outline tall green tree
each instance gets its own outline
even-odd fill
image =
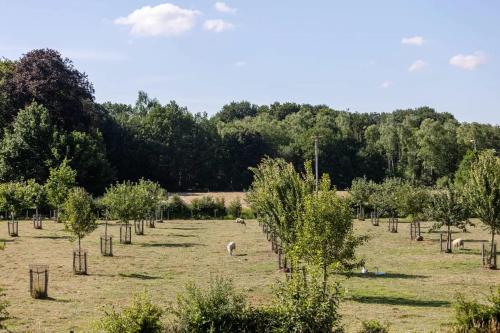
[[[495,238],[495,234],[500,234],[500,159],[493,150],[484,150],[471,165],[471,169],[469,174],[469,178],[466,184],[465,190],[473,215],[478,217],[490,231],[491,235],[491,249],[490,254],[493,258],[493,246]]]
[[[48,176],[49,166],[53,163],[52,146],[53,139],[56,132],[51,123],[48,110],[43,106],[36,103],[32,103],[18,113],[12,125],[12,129],[7,129],[0,147],[0,179],[6,181],[18,181],[30,179],[34,179],[38,182],[44,182]]]

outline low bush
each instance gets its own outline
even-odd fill
[[[121,312],[117,312],[114,308],[107,308],[104,310],[105,314],[95,325],[95,331],[101,333],[158,333],[163,332],[164,328],[161,319],[163,314],[163,310],[152,303],[150,298],[147,293],[144,292],[134,297],[132,304],[124,308]]]
[[[387,324],[383,324],[376,320],[368,320],[362,322],[362,329],[358,332],[361,333],[388,333],[389,331],[389,327]]]
[[[168,209],[168,215],[170,219],[179,219],[190,218],[191,216],[190,207],[177,195],[173,195],[167,203],[166,206],[167,211]]]
[[[211,281],[206,291],[204,291],[192,283],[188,284],[185,293],[178,296],[177,301],[177,306],[172,310],[177,318],[177,326],[180,332],[238,332],[245,331],[247,310],[247,304],[244,296],[236,292],[230,280],[217,277]]]
[[[242,205],[240,199],[241,198],[235,198],[234,200],[230,201],[230,202],[227,208],[227,214],[231,216],[233,218],[237,218],[241,216],[242,210]]]
[[[455,332],[460,333],[487,333],[500,332],[500,286],[498,286],[496,291],[492,291],[491,295],[489,298],[489,304],[481,304],[474,300],[466,300],[463,295],[458,295],[456,304],[455,305]]]
[[[224,198],[213,198],[209,196],[205,196],[193,199],[191,203],[191,208],[193,212],[193,217],[197,219],[211,219],[216,216],[221,218],[226,215],[226,211],[224,202]]]
[[[324,332],[343,332],[340,322],[340,316],[337,311],[340,298],[337,286],[323,294],[322,284],[317,278],[311,278],[306,281],[297,275],[288,282],[280,283],[275,290],[275,298],[272,305],[265,307],[253,308],[248,306],[244,296],[236,292],[230,280],[219,278],[213,279],[205,292],[193,284],[188,285],[186,293],[178,296],[177,306],[172,311],[177,317],[175,328],[171,331],[190,332],[272,332],[278,333],[293,332],[309,333]]]
[[[273,332],[344,332],[341,323],[341,316],[338,312],[338,308],[340,300],[339,286],[327,287],[326,292],[323,292],[323,284],[319,274],[310,274],[305,279],[301,273],[295,273],[292,279],[287,282],[280,282],[275,290],[274,313],[278,314],[279,324],[273,328]]]
[[[9,304],[4,298],[5,298],[5,293],[4,293],[2,288],[0,288],[0,329],[6,329],[6,327],[4,324],[4,323],[8,318],[9,320],[9,315],[7,309],[7,308]]]

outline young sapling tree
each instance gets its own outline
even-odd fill
[[[500,159],[493,150],[487,150],[481,153],[476,160],[472,162],[468,180],[465,186],[466,197],[473,215],[479,218],[482,222],[489,230],[491,234],[490,265],[491,269],[496,269],[493,258],[496,255],[494,250],[495,234],[500,234]]]
[[[76,185],[76,171],[71,168],[67,159],[64,159],[62,163],[58,167],[50,169],[50,174],[48,179],[45,185],[46,192],[49,203],[56,209],[56,218],[57,222],[60,222],[59,212],[62,206],[65,202],[71,189]]]
[[[428,205],[427,214],[435,223],[432,229],[438,229],[444,226],[447,228],[447,241],[446,252],[451,254],[452,250],[451,228],[454,227],[464,230],[469,223],[470,225],[469,217],[469,213],[465,202],[463,196],[461,196],[459,191],[453,186],[448,186],[447,188],[441,189],[431,194]]]
[[[92,197],[82,188],[77,187],[69,191],[67,199],[63,207],[63,214],[66,230],[72,234],[71,241],[78,240],[78,255],[80,256],[82,252],[81,249],[81,239],[95,230],[98,226],[95,214],[95,209]],[[81,272],[81,260],[79,260],[79,269],[74,271]],[[86,265],[83,273],[86,273]]]

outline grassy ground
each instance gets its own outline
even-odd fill
[[[247,227],[228,221],[170,221],[157,225],[156,229],[145,228],[146,236],[132,236],[133,245],[114,244],[115,257],[100,257],[99,252],[99,236],[103,231],[103,226],[83,241],[83,245],[89,252],[89,276],[73,276],[71,265],[71,252],[74,245],[70,243],[62,225],[46,220],[43,230],[34,230],[29,222],[20,222],[20,238],[7,237],[7,223],[3,220],[0,224],[0,241],[7,240],[7,248],[0,252],[0,285],[6,288],[7,298],[11,303],[9,310],[13,318],[8,322],[13,332],[67,332],[71,329],[86,333],[90,321],[98,317],[102,306],[106,304],[122,305],[128,301],[132,293],[147,288],[156,303],[166,304],[175,300],[175,296],[189,280],[205,284],[214,274],[223,274],[232,277],[238,289],[243,290],[254,304],[269,302],[270,296],[270,285],[277,279],[283,278],[283,274],[276,271],[276,261],[265,238],[255,221],[248,221]],[[490,286],[500,282],[500,271],[492,271],[481,268],[479,253],[481,241],[488,239],[488,234],[480,228],[472,229],[469,233],[453,235],[466,239],[465,250],[452,254],[439,253],[438,234],[424,234],[424,242],[413,242],[409,240],[408,224],[401,223],[397,234],[388,233],[384,220],[379,227],[372,227],[368,221],[356,221],[357,232],[371,235],[371,240],[359,250],[360,256],[366,259],[368,270],[373,271],[377,268],[387,274],[380,276],[354,276],[350,278],[340,275],[334,278],[344,283],[346,298],[342,306],[347,332],[356,332],[362,320],[375,319],[392,322],[392,332],[445,332],[452,315],[451,305],[457,291],[476,297],[486,297]],[[33,300],[29,294],[28,265],[32,263],[45,263],[50,265],[49,300]],[[224,247],[231,239],[237,243],[237,256],[229,258]],[[118,227],[112,224],[109,230],[116,238],[119,234]]]

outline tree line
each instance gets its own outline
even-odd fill
[[[94,97],[94,89],[86,74],[77,70],[71,61],[55,50],[40,49],[30,51],[17,60],[0,59],[0,181],[25,181],[31,179],[43,184],[48,177],[50,168],[57,167],[65,158],[77,173],[76,183],[94,194],[102,194],[107,186],[115,181],[149,179],[172,191],[185,190],[246,190],[252,182],[252,175],[248,168],[256,166],[265,156],[283,158],[302,171],[304,162],[314,156],[313,136],[319,136],[320,172],[330,174],[332,183],[340,189],[349,187],[354,178],[361,177],[376,181],[395,176],[428,186],[453,174],[469,150],[500,149],[500,127],[494,125],[458,122],[450,113],[440,113],[428,107],[395,111],[390,113],[355,113],[332,109],[328,106],[277,102],[270,105],[256,105],[246,101],[232,102],[210,117],[205,113],[192,114],[174,101],[164,104],[140,91],[135,105],[111,102],[97,103]]]

